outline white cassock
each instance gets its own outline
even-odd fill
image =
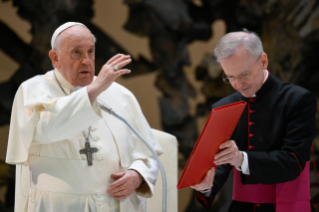
[[[22,83],[17,92],[13,105],[6,161],[7,163],[29,165],[31,173],[30,189],[23,207],[23,211],[38,212],[56,211],[97,212],[132,212],[145,210],[145,202],[144,197],[152,197],[158,171],[158,167],[150,152],[144,145],[128,128],[124,123],[105,112],[101,111],[96,100],[92,105],[89,99],[86,87],[74,92],[74,88],[62,75],[59,71],[55,70],[57,78],[68,95],[64,94],[54,76],[53,70],[44,75],[34,77]],[[161,148],[153,134],[133,94],[122,86],[114,82],[108,89],[99,95],[98,99],[106,103],[131,123],[154,148],[157,154],[162,154]],[[134,193],[124,200],[118,201],[106,193],[108,187],[114,180],[109,175],[127,169],[134,169],[142,175],[146,182],[137,189]],[[86,154],[80,154],[79,150],[85,148],[85,138],[82,131],[87,135],[91,125],[90,142],[91,147],[95,147],[99,150],[93,154],[93,166],[88,166]]]

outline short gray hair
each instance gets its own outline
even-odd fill
[[[214,53],[216,57],[218,62],[231,56],[240,48],[242,47],[246,49],[254,58],[258,59],[264,52],[263,48],[262,43],[259,37],[256,33],[248,31],[247,29],[243,29],[243,31],[239,32],[235,32],[229,33],[222,37],[219,41],[214,51]]]

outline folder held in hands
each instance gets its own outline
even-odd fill
[[[180,189],[194,185],[199,184],[209,169],[214,166],[216,168],[218,167],[213,163],[215,154],[219,153],[219,147],[221,143],[230,139],[236,126],[243,111],[246,105],[246,102],[242,101],[237,102],[218,107],[213,109],[210,114],[200,135],[186,164],[178,183],[177,188]]]

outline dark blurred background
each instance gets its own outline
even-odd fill
[[[260,36],[269,59],[269,71],[282,80],[305,87],[319,97],[319,61],[316,56],[319,45],[319,0],[164,0],[124,0],[120,1],[108,0],[0,0],[0,211],[13,211],[14,198],[15,168],[4,163],[5,158],[12,103],[16,90],[24,80],[53,69],[48,55],[52,33],[58,26],[68,21],[83,22],[97,38],[96,73],[111,56],[117,53],[132,54],[133,60],[130,66],[132,73],[117,80],[135,94],[151,127],[165,131],[176,136],[179,142],[179,175],[189,156],[208,115],[212,104],[235,91],[222,81],[222,69],[215,61],[213,51],[218,40],[227,32],[238,31],[244,28],[255,32]],[[207,211],[196,203],[192,190],[188,188],[179,191],[179,212]],[[231,178],[216,199],[210,211],[221,212],[227,209],[231,195]],[[312,162],[311,169],[311,193],[314,203],[319,203],[319,188]],[[314,141],[315,160],[319,165],[319,141],[318,135]]]

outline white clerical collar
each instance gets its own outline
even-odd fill
[[[75,87],[68,82],[63,76],[58,69],[56,69],[54,70],[57,78],[63,88],[67,94],[71,94],[74,91]]]
[[[265,83],[268,78],[269,74],[268,70],[266,70],[266,74],[264,78],[263,85]],[[253,98],[256,97],[256,94],[254,94],[249,98]]]

